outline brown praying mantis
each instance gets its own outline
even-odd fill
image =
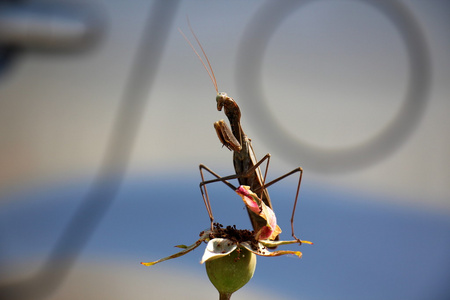
[[[208,58],[199,40],[190,25],[188,20],[189,28],[206,60],[206,64],[193,45],[180,29],[179,30],[199,59],[207,72],[213,84],[217,94],[216,99],[218,112],[223,109],[231,127],[231,131],[223,119],[213,124],[219,139],[224,146],[233,152],[233,163],[236,174],[222,177],[203,164],[199,165],[201,177],[200,189],[204,203],[210,219],[212,229],[214,225],[214,219],[206,185],[215,182],[222,182],[231,188],[236,191],[238,189],[228,181],[236,178],[241,186],[249,186],[252,191],[263,201],[266,206],[273,210],[272,202],[271,202],[267,188],[277,182],[291,175],[298,173],[299,177],[295,197],[291,218],[291,227],[292,237],[301,244],[301,240],[296,237],[294,231],[294,219],[300,188],[303,172],[301,166],[269,182],[265,183],[271,155],[268,152],[261,160],[257,161],[250,139],[244,132],[240,124],[241,112],[239,107],[235,101],[225,93],[219,93],[216,79],[212,68]],[[247,207],[248,214],[252,225],[255,232],[257,232],[266,224],[266,220],[263,219]],[[205,180],[204,171],[210,173],[216,179]],[[263,177],[260,167],[264,162],[266,163],[264,175]],[[278,234],[273,240],[279,240]]]

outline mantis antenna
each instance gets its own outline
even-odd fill
[[[216,79],[211,65],[207,55],[202,46],[199,40],[195,34],[188,19],[187,20],[189,28],[197,43],[200,48],[202,53],[206,60],[207,64],[207,66],[204,61],[198,52],[180,28],[178,28],[179,31],[190,46],[197,56],[201,62],[208,74],[213,84],[217,94],[218,92],[218,88]]]

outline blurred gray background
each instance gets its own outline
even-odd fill
[[[227,92],[241,106],[243,127],[260,159],[266,152],[272,155],[268,176],[271,180],[301,165],[305,169],[296,217],[296,235],[316,243],[300,247],[304,257],[259,258],[255,277],[233,299],[448,299],[450,274],[450,154],[449,82],[450,76],[449,1],[432,0],[372,1],[354,0],[280,1],[2,1],[0,7],[0,299],[213,299],[218,297],[199,262],[203,247],[185,256],[150,268],[139,265],[140,261],[152,261],[176,252],[175,244],[191,244],[210,223],[198,187],[198,165],[203,162],[221,175],[233,174],[232,155],[217,139],[212,123],[226,116],[216,110],[215,91],[206,71],[176,28],[180,28],[193,40],[186,21],[187,15],[210,60],[221,92]],[[247,229],[250,225],[240,197],[226,187],[216,183],[209,188],[216,220]],[[290,238],[289,218],[295,194],[296,178],[289,178],[269,189],[285,240]]]

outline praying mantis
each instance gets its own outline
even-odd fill
[[[233,152],[233,163],[236,174],[222,177],[203,164],[199,165],[201,179],[200,188],[203,200],[210,219],[212,229],[214,225],[214,218],[207,189],[208,184],[216,182],[222,182],[237,192],[237,188],[228,181],[236,178],[241,186],[248,186],[259,198],[268,207],[273,210],[272,202],[271,202],[267,188],[277,182],[287,177],[297,173],[299,174],[297,188],[291,218],[291,227],[292,237],[301,244],[301,240],[295,236],[294,229],[294,219],[303,173],[303,169],[298,167],[287,173],[269,182],[265,183],[271,155],[268,152],[261,160],[257,161],[252,145],[251,140],[244,132],[240,123],[241,117],[241,111],[237,103],[224,92],[219,92],[216,78],[208,58],[199,40],[195,34],[188,20],[189,28],[206,60],[206,64],[193,45],[180,29],[179,30],[201,62],[208,74],[214,86],[217,95],[216,98],[217,108],[218,112],[223,110],[228,119],[231,129],[230,129],[223,119],[214,123],[214,127],[221,144]],[[248,214],[253,228],[255,232],[258,232],[267,222],[247,207]],[[210,173],[216,179],[205,180],[204,172]],[[263,177],[260,167],[264,162],[266,163],[264,175]],[[273,240],[279,240],[278,234]]]

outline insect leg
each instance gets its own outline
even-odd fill
[[[221,176],[217,174],[206,166],[200,163],[199,167],[201,178],[202,180],[199,185],[204,203],[210,219],[211,225],[211,229],[213,229],[213,227],[214,219],[210,202],[207,190],[206,185],[207,184],[214,182],[221,181],[228,185],[231,189],[236,190],[236,187],[227,181],[226,178],[222,178]],[[205,170],[217,178],[213,180],[211,180],[205,181],[203,170]]]
[[[256,164],[245,173],[243,174],[236,174],[222,177],[204,165],[200,163],[200,170],[202,177],[202,181],[200,184],[201,187],[207,184],[220,181],[225,183],[227,185],[232,189],[234,190],[238,189],[235,186],[227,181],[233,179],[249,177],[266,159],[269,161],[270,159],[270,154],[268,153]],[[204,169],[214,176],[217,178],[215,179],[207,180],[205,181],[203,177],[202,169]],[[267,163],[266,167],[267,169],[268,163],[268,161]],[[259,191],[262,189],[260,188],[257,190]],[[267,170],[266,170],[265,175],[267,174]]]
[[[227,125],[224,121],[225,120],[221,120],[214,123],[214,127],[216,131],[218,137],[222,144],[230,150],[239,152],[240,150],[241,152],[242,147],[233,134]]]
[[[294,173],[299,173],[299,178],[293,208],[291,218],[291,225],[292,237],[301,243],[301,240],[295,236],[294,229],[294,220],[297,203],[303,174],[303,169],[300,167],[297,168],[271,181],[261,187],[260,189],[264,189],[291,175],[296,174]]]

